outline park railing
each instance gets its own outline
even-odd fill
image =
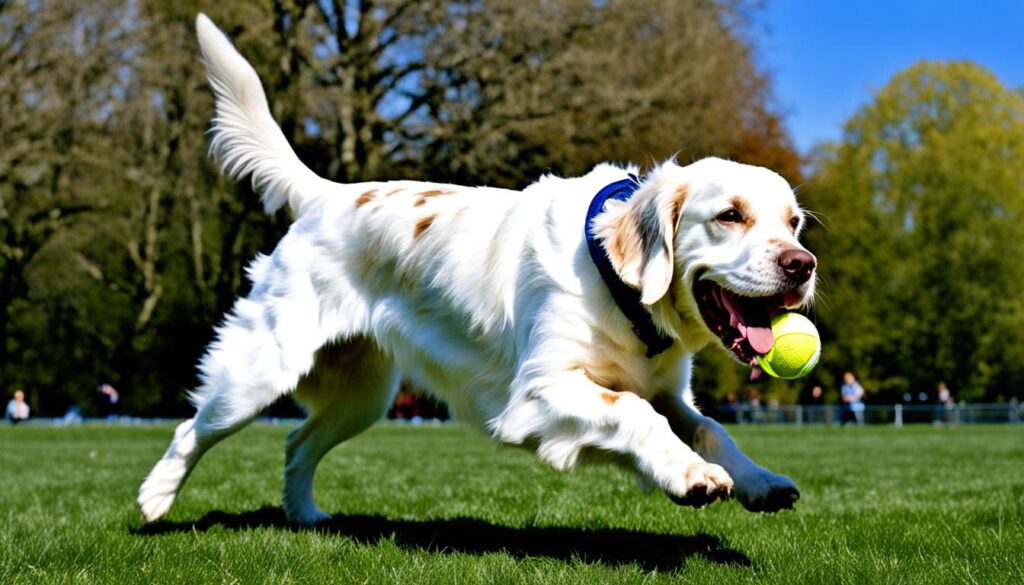
[[[918,404],[864,405],[859,415],[852,418],[866,424],[889,424],[899,427],[905,424],[1019,424],[1024,423],[1024,404],[1015,401],[1004,403],[960,403],[948,405]],[[741,404],[742,405],[720,407],[717,412],[717,419],[726,423],[751,424],[839,424],[843,417],[839,405],[774,405],[756,406]]]
[[[949,405],[915,404],[865,405],[857,419],[864,424],[886,424],[900,427],[907,424],[955,425],[960,424],[1024,424],[1024,404],[1014,400],[1006,403],[961,403]],[[704,413],[723,423],[750,424],[828,425],[841,423],[842,416],[839,405],[795,405],[789,404],[754,406],[745,403],[733,406],[725,405],[716,408],[703,408]],[[46,424],[58,426],[99,423],[125,425],[168,425],[180,423],[183,419],[123,416],[103,418],[65,417],[58,418],[31,418],[26,424]],[[301,423],[303,419],[263,416],[256,419],[265,424],[294,426]],[[418,424],[422,423],[437,424],[444,422],[437,419],[417,420],[407,421],[396,420],[391,423]]]

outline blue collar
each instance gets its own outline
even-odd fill
[[[673,340],[659,332],[653,321],[651,313],[640,303],[641,292],[629,286],[620,279],[613,267],[605,249],[597,240],[592,227],[593,219],[603,211],[606,203],[610,199],[626,201],[635,193],[639,186],[639,179],[631,173],[629,178],[610,184],[597,193],[590,205],[586,216],[585,227],[585,237],[590,255],[600,274],[617,305],[632,324],[633,333],[647,346],[646,357],[652,357],[664,351],[673,344]]]

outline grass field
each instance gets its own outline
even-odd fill
[[[139,481],[165,448],[172,429],[93,426],[76,428],[0,427],[0,583],[129,582],[536,583],[1024,583],[1024,427],[820,428],[734,427],[736,439],[755,459],[796,479],[804,494],[795,512],[756,516],[730,501],[701,510],[678,508],[660,493],[641,494],[628,474],[601,466],[563,475],[542,467],[526,452],[497,446],[459,426],[415,428],[381,425],[331,453],[320,468],[317,493],[321,507],[337,516],[329,525],[313,530],[288,527],[279,508],[283,440],[289,428],[255,425],[212,450],[198,467],[166,521],[144,528],[132,501]]]

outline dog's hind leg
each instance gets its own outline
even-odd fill
[[[330,518],[314,504],[313,484],[316,467],[324,455],[338,444],[360,433],[382,417],[393,400],[398,387],[399,373],[390,359],[369,340],[362,338],[324,347],[318,352],[314,368],[299,384],[294,397],[307,408],[309,415],[302,425],[288,436],[286,447],[285,477],[283,498],[286,515],[290,521],[303,524],[312,524]]]
[[[274,283],[273,287],[257,284],[249,298],[238,300],[201,363],[201,385],[192,396],[198,411],[194,417],[178,426],[170,446],[140,487],[137,502],[146,521],[155,521],[170,509],[179,490],[204,452],[221,440],[242,428],[262,410],[283,395],[295,389],[300,378],[310,370],[317,350],[323,342],[319,327],[319,302],[308,277],[299,270],[288,272],[283,267],[269,268],[269,260],[254,263],[255,271],[269,277],[254,280]]]

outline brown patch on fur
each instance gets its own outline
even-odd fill
[[[668,224],[672,215],[678,215],[676,200],[673,193],[660,197],[653,193],[645,193],[636,196],[627,203],[622,203],[598,216],[606,225],[598,229],[603,245],[614,268],[625,283],[636,288],[642,288],[643,272],[652,258],[669,247],[674,226]]]
[[[455,192],[447,189],[436,189],[422,192],[418,194],[418,198],[414,204],[415,208],[426,204],[428,198],[432,198],[438,196],[451,194]]]
[[[631,212],[621,216],[619,225],[605,241],[605,248],[614,267],[624,267],[631,258],[639,262],[643,255],[643,242],[641,238],[641,231],[637,214]]]
[[[671,217],[673,232],[677,230],[682,207],[688,194],[689,189],[688,185],[682,185],[675,190],[672,199],[673,205]]]
[[[615,395],[615,400],[617,400],[622,392],[619,385],[615,381],[601,377],[596,376],[585,368],[581,368],[586,377],[595,384],[605,389],[605,391]],[[603,365],[599,365],[599,367],[604,367]]]
[[[737,195],[733,197],[730,202],[733,207],[739,212],[743,219],[742,223],[745,231],[749,231],[756,222],[756,216],[754,216],[751,210],[746,198]]]
[[[404,188],[399,188],[391,191],[385,194],[385,197],[390,197],[396,194],[405,190]]]
[[[359,196],[355,202],[355,206],[357,209],[373,200],[377,192],[377,189],[373,189],[366,192]]]
[[[601,397],[604,402],[609,405],[614,405],[620,397],[622,393],[605,390],[601,392]]]
[[[434,215],[430,215],[420,219],[415,225],[414,232],[414,237],[419,238],[432,224],[437,217],[435,213]]]

